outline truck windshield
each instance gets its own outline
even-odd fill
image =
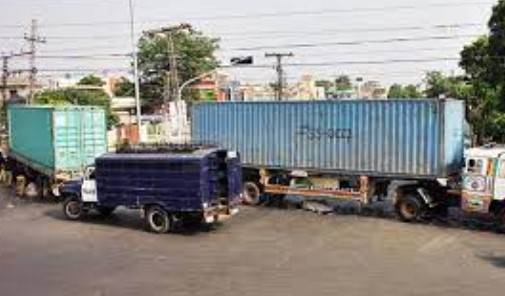
[[[468,162],[467,168],[467,172],[473,174],[482,174],[483,169],[484,165],[484,161],[481,159],[470,159]]]

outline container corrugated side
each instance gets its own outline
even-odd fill
[[[11,151],[28,161],[32,162],[39,167],[46,169],[52,169],[54,165],[54,153],[52,137],[52,109],[48,108],[39,108],[13,105],[8,107],[9,145]]]
[[[221,145],[225,149],[238,150],[242,155],[245,166],[287,169],[301,169],[311,171],[326,171],[335,173],[430,178],[445,177],[459,168],[463,157],[463,126],[464,110],[462,102],[449,100],[445,101],[426,99],[413,100],[367,101],[279,102],[202,103],[194,106],[192,116],[192,135],[195,142]]]

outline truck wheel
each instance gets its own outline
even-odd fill
[[[501,233],[505,233],[505,208],[502,208],[496,216],[496,224],[499,232]]]
[[[96,209],[99,213],[101,215],[105,217],[109,217],[114,212],[116,208],[114,207],[97,207]]]
[[[258,205],[260,202],[261,191],[257,184],[253,182],[248,182],[244,184],[244,202],[249,205]]]
[[[396,211],[398,216],[401,221],[406,222],[414,222],[420,219],[424,211],[424,205],[422,201],[418,197],[414,195],[408,195],[399,199],[396,205]]]
[[[161,234],[169,232],[172,228],[172,224],[173,222],[169,214],[165,210],[158,206],[153,206],[148,208],[146,215],[146,224],[149,230],[154,233]]]
[[[83,209],[82,203],[78,198],[74,197],[69,197],[64,201],[63,205],[63,209],[65,216],[68,220],[76,221],[81,219],[85,213]]]

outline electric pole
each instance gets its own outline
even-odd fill
[[[136,104],[136,112],[138,133],[141,143],[143,139],[141,132],[142,132],[141,126],[142,122],[141,106],[140,97],[140,86],[138,64],[138,50],[135,33],[135,17],[134,4],[133,0],[129,0],[130,24],[130,38],[132,48],[134,77],[135,100]]]
[[[267,58],[276,58],[276,64],[275,68],[277,73],[278,78],[276,90],[276,99],[277,101],[281,101],[283,97],[284,85],[284,73],[282,61],[284,57],[292,57],[295,55],[294,54],[290,52],[291,53],[266,53],[265,56]]]
[[[2,111],[4,110],[4,107],[7,101],[7,88],[9,72],[8,70],[9,56],[5,55],[2,55],[2,74],[1,78],[2,88],[2,100],[1,105]],[[2,112],[2,117],[3,115],[4,112]]]
[[[169,70],[169,79],[168,88],[169,90],[168,95],[165,99],[165,105],[168,105],[169,101],[177,101],[178,99],[179,89],[180,85],[178,73],[178,66],[177,55],[174,42],[174,33],[183,30],[187,30],[192,31],[192,28],[190,24],[181,24],[176,26],[166,27],[157,30],[153,30],[146,32],[150,35],[160,35],[165,38],[167,38],[167,42]]]
[[[46,42],[45,38],[38,36],[38,22],[34,18],[31,22],[30,34],[28,36],[26,33],[24,38],[29,44],[29,49],[30,47],[29,54],[30,67],[29,84],[29,90],[28,103],[31,104],[33,99],[33,96],[35,91],[37,80],[36,76],[37,72],[36,63],[36,58],[37,44]]]

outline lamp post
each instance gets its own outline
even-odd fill
[[[135,24],[134,5],[133,0],[129,0],[130,22],[130,26],[131,42],[133,59],[134,75],[135,95],[136,109],[137,121],[138,133],[140,142],[142,142],[141,129],[142,117],[141,113],[140,92],[138,64],[138,51],[135,36]]]
[[[197,76],[186,81],[179,87],[177,96],[177,100],[180,101],[182,100],[182,94],[185,88],[192,84],[193,83],[213,73],[218,70],[213,70],[201,74]]]

